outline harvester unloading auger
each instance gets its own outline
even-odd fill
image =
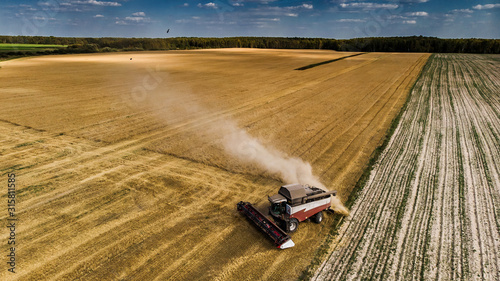
[[[273,218],[275,222],[272,221],[254,207],[250,203],[241,201],[237,205],[237,209],[242,213],[256,225],[273,240],[276,246],[281,249],[291,248],[295,245],[291,238],[283,229],[289,232],[295,232],[298,228],[299,222],[310,219],[317,223],[321,223],[323,219],[323,211],[331,211],[331,195],[336,196],[336,191],[326,191],[316,187],[311,187],[307,185],[295,184],[291,184],[280,187],[278,194],[268,197],[268,199],[271,204],[269,208],[269,213]]]

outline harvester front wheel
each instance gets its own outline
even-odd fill
[[[296,218],[294,218],[290,219],[287,223],[287,231],[291,233],[292,232],[293,232],[297,231],[299,222]]]
[[[322,211],[318,212],[314,217],[314,222],[318,224],[322,222],[323,218],[323,216]]]

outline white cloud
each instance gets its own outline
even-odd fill
[[[232,1],[241,2],[254,2],[262,4],[266,4],[266,5],[270,3],[278,1],[279,0],[234,0]]]
[[[405,24],[416,24],[416,20],[406,20],[401,23]]]
[[[198,16],[193,16],[192,19],[198,20],[201,18]]]
[[[415,12],[407,13],[408,16],[420,16],[424,17],[430,15],[426,12],[420,11],[422,12]]]
[[[116,18],[115,24],[122,25],[132,25],[139,24],[150,23],[151,21],[152,20],[148,17],[145,16],[147,15],[143,12],[135,12],[137,13],[133,13],[132,16],[128,16],[124,18],[122,18],[116,17],[115,20]]]
[[[131,17],[125,17],[125,20],[128,21],[132,22],[139,23],[149,22],[150,20],[150,18],[140,17],[135,16]]]
[[[342,3],[339,5],[343,8],[350,9],[357,9],[357,8],[365,10],[382,9],[396,9],[400,6],[396,4],[385,4],[366,2],[357,2],[353,3]]]
[[[19,7],[26,11],[35,11],[38,10],[34,8],[30,5],[24,4],[20,4]]]
[[[235,2],[237,3],[232,3],[232,6],[239,7],[245,6],[243,5],[245,4],[241,3]]]
[[[216,9],[218,8],[217,4],[213,3],[214,2],[210,2],[205,4],[198,3],[197,7],[202,8],[209,8]]]
[[[399,19],[408,19],[408,17],[407,16],[395,15],[391,15],[386,18],[390,20]]]
[[[270,23],[275,22],[279,22],[280,20],[280,18],[255,18],[257,19],[253,19],[249,20],[249,23],[256,25],[259,27],[263,26],[270,27],[271,27]]]
[[[42,6],[50,6],[54,5],[54,3],[48,2],[38,2],[37,5]]]
[[[425,3],[431,1],[429,0],[398,0],[397,2],[402,3],[411,3],[409,4],[416,3]],[[387,2],[391,2],[391,1],[386,1]],[[397,1],[392,1],[393,2],[395,2]]]
[[[448,13],[444,15],[447,19],[444,21],[450,22],[454,20],[453,18],[457,17],[457,16],[469,18],[473,16],[470,14],[474,13],[474,11],[470,9],[455,9],[453,10],[452,10]]]
[[[35,16],[31,18],[36,21],[56,21],[56,19],[52,17],[50,18],[49,18],[42,16]]]
[[[479,5],[473,6],[473,9],[481,10],[486,9],[500,8],[500,4],[487,4],[483,5]]]
[[[302,4],[295,6],[286,6],[282,7],[278,6],[261,6],[254,8],[249,9],[248,15],[255,17],[258,16],[262,16],[271,18],[282,17],[299,17],[300,14],[304,12],[311,12],[314,7],[312,4]],[[262,3],[264,2],[259,2]]]
[[[311,4],[305,4],[304,2],[304,4],[296,6],[280,7],[283,9],[293,10],[300,9],[313,9],[313,5]],[[277,8],[279,7],[274,7]]]
[[[141,17],[125,17],[125,20],[138,22],[143,20],[145,18]]]
[[[474,12],[470,9],[455,9],[449,12],[456,13],[472,13]]]
[[[366,22],[366,20],[360,19],[338,19],[340,20],[336,20],[336,22],[345,23],[361,23]]]
[[[81,4],[86,4],[98,6],[122,6],[120,3],[116,2],[99,1],[95,0],[88,0],[84,1],[76,1],[72,3]]]
[[[93,17],[95,18],[104,18],[104,16],[100,14],[98,14]]]
[[[189,7],[189,4],[187,3],[185,3],[181,6],[185,7]]]

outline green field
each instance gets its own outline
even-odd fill
[[[39,51],[50,50],[67,47],[67,45],[55,45],[33,44],[16,44],[4,43],[0,43],[0,52],[31,51]]]

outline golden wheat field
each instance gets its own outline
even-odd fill
[[[14,173],[16,180],[16,213],[19,219],[16,226],[16,280],[253,280],[262,279],[295,280],[308,265],[331,226],[332,217],[327,215],[321,225],[304,222],[293,236],[296,247],[278,251],[270,241],[237,212],[235,204],[241,200],[251,202],[264,211],[267,206],[267,196],[273,194],[289,177],[273,170],[274,160],[260,157],[255,141],[281,156],[310,162],[313,172],[326,187],[337,190],[340,201],[345,201],[365,167],[373,151],[381,142],[392,120],[404,103],[411,88],[428,58],[429,54],[371,53],[362,54],[315,50],[216,49],[204,50],[47,56],[0,62],[0,146],[3,202],[7,200],[7,175]],[[303,70],[297,68],[339,58],[343,59]],[[1,262],[0,279],[8,278],[7,263]],[[0,240],[8,241],[8,228],[1,228]],[[7,213],[1,212],[2,225],[7,223]]]

